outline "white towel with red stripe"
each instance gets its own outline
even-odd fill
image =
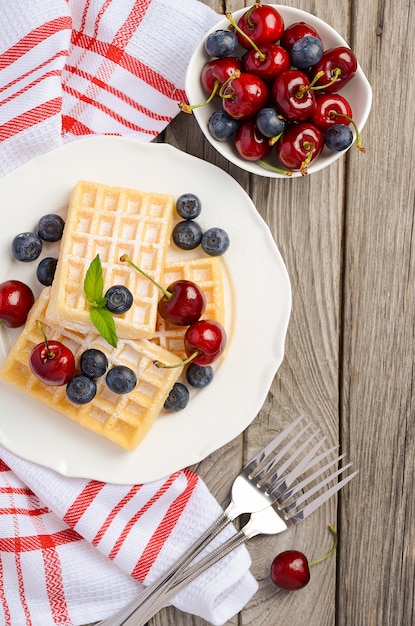
[[[220,17],[197,0],[16,0],[2,3],[0,17],[0,177],[34,157],[83,136],[93,134],[121,135],[147,142],[159,134],[179,111],[177,102],[184,98],[184,76],[191,53],[207,29],[216,23]],[[103,619],[126,605],[144,585],[156,579],[222,511],[202,480],[187,468],[156,482],[140,485],[114,485],[92,480],[63,477],[49,469],[20,458],[0,446],[0,626],[75,626]],[[174,606],[221,625],[242,609],[258,587],[249,571],[250,559],[247,550],[241,547],[186,588],[173,601]],[[223,533],[223,539],[235,530],[232,526]]]
[[[0,177],[35,156],[79,137],[94,134],[121,135],[147,142],[159,134],[179,112],[178,101],[185,99],[184,82],[186,69],[192,53],[206,31],[221,17],[198,0],[47,0],[14,0],[1,3],[0,24]]]

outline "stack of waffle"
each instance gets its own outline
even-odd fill
[[[157,304],[160,297],[159,290],[144,276],[118,259],[125,253],[144,271],[156,281],[166,287],[176,280],[184,278],[197,283],[205,293],[207,304],[204,316],[224,323],[224,305],[223,284],[220,260],[213,257],[172,262],[165,262],[172,225],[174,202],[172,196],[109,186],[80,180],[74,188],[70,201],[58,263],[52,287],[44,289],[33,307],[23,330],[0,371],[1,378],[85,427],[128,450],[134,450],[155,421],[172,387],[182,372],[183,367],[159,368],[153,364],[156,360],[169,365],[177,365],[185,355],[183,339],[186,328],[168,324],[157,315]],[[131,393],[120,395],[109,390],[103,377],[97,380],[97,393],[93,401],[84,405],[75,405],[67,398],[65,388],[46,385],[33,375],[29,366],[30,352],[41,340],[38,328],[40,322],[48,338],[60,341],[72,350],[77,363],[85,349],[97,348],[106,354],[110,366],[127,365],[137,374],[137,385]],[[116,348],[112,348],[92,325],[83,286],[86,271],[96,254],[100,255],[105,287],[122,283],[134,294],[134,304],[126,313],[115,316],[118,341]]]

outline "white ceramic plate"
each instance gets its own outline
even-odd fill
[[[0,282],[13,278],[23,280],[32,286],[37,294],[41,291],[36,278],[36,263],[22,263],[13,259],[10,250],[11,240],[17,233],[35,228],[39,217],[50,212],[65,213],[70,191],[78,179],[87,179],[99,182],[173,194],[176,198],[184,192],[194,192],[201,198],[203,209],[199,221],[203,229],[219,225],[230,234],[231,246],[222,258],[226,274],[228,351],[217,365],[214,381],[206,389],[194,391],[186,409],[175,414],[162,413],[147,436],[134,452],[126,452],[1,381],[0,443],[18,455],[51,468],[64,475],[90,478],[117,483],[134,483],[155,480],[184,467],[198,462],[242,432],[256,416],[264,401],[273,378],[283,358],[285,337],[291,309],[291,291],[287,272],[271,233],[248,196],[234,179],[217,167],[164,144],[144,144],[117,137],[94,137],[80,140],[35,159],[0,181],[2,224],[0,232]],[[20,331],[0,326],[0,364],[5,357]],[[169,253],[182,256],[189,253],[171,249]]]
[[[213,112],[220,106],[216,97],[210,105],[194,109],[193,113],[204,135],[214,148],[228,160],[242,169],[265,177],[290,179],[301,176],[300,172],[294,171],[291,177],[267,169],[257,162],[242,159],[235,150],[232,142],[221,142],[213,139],[208,129],[208,121]],[[370,113],[372,101],[372,92],[371,87],[362,69],[359,64],[356,74],[340,92],[350,103],[355,121],[360,132],[363,128]],[[273,6],[278,10],[284,20],[285,28],[293,23],[301,21],[308,23],[319,33],[326,49],[336,46],[345,46],[350,47],[342,37],[328,24],[318,17],[302,10],[277,4]],[[185,88],[190,104],[203,102],[206,98],[206,94],[202,87],[200,78],[203,67],[211,59],[204,50],[204,38],[195,50],[189,63],[186,75],[186,83]],[[308,174],[319,171],[343,156],[345,152],[334,152],[324,147],[322,154],[308,167]],[[225,18],[215,25],[206,35],[219,29],[229,29],[230,22]],[[233,12],[233,18],[237,21],[246,12],[247,8]],[[269,155],[266,160],[272,164],[281,167],[276,158]],[[236,57],[241,55],[242,47],[235,52]]]

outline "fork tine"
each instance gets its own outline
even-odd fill
[[[297,457],[299,452],[311,442],[314,437],[310,437],[308,441],[300,448],[300,451],[294,451],[293,455],[288,459],[286,463],[269,477],[266,482],[260,484],[267,489],[265,491],[275,499],[281,496],[303,472],[304,470],[308,468],[311,461],[317,452],[325,442],[326,437],[324,437],[316,443],[313,447],[295,467],[285,476],[284,475],[285,470],[290,466],[293,460]]]
[[[250,461],[244,468],[243,470],[249,474],[256,468],[261,465],[264,461],[287,436],[291,434],[300,421],[304,419],[305,416],[302,414],[282,431],[269,443],[254,457]]]
[[[279,501],[281,503],[285,502],[291,498],[295,494],[302,490],[309,484],[317,477],[322,474],[327,470],[334,465],[338,463],[347,455],[343,454],[338,457],[327,463],[325,466],[321,467],[311,475],[305,477],[299,482],[294,485],[293,488],[285,492],[280,496]],[[325,458],[326,458],[334,451],[338,449],[338,446],[335,446],[317,457],[307,466],[307,470],[311,469],[318,463]]]
[[[250,478],[255,480],[258,485],[263,485],[263,480],[275,467],[291,449],[298,440],[312,424],[309,424],[296,435],[276,454],[271,459],[263,468],[259,468],[258,470],[251,473]],[[316,431],[297,449],[293,452],[289,458],[281,465],[276,473],[280,476],[311,442],[318,434],[320,431]]]
[[[319,491],[323,487],[330,482],[335,478],[341,474],[353,464],[350,463],[340,468],[324,479],[316,485],[312,486],[309,490],[304,493],[298,498],[289,503],[286,500],[282,502],[279,499],[279,504],[287,511],[297,507],[301,504],[307,500],[313,495]],[[314,478],[323,473],[323,469],[322,471],[316,472]],[[338,458],[329,465],[332,465],[338,462]]]
[[[344,478],[339,482],[335,484],[329,489],[324,492],[319,496],[313,500],[297,513],[289,519],[290,523],[295,524],[307,517],[316,510],[336,493],[354,477],[358,474],[358,469],[356,471]],[[325,484],[328,481],[324,481]]]

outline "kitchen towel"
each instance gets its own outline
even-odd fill
[[[119,135],[143,141],[154,139],[179,112],[178,101],[185,99],[184,85],[186,69],[192,53],[206,32],[221,17],[198,0],[47,0],[0,0],[0,177],[35,156],[80,137],[95,134]]]
[[[179,112],[177,102],[184,99],[184,76],[192,51],[206,32],[221,16],[196,0],[0,0],[0,178],[38,155],[87,135],[102,134],[123,136],[146,142],[156,137]],[[141,485],[117,485],[84,478],[68,478],[38,464],[26,461],[0,446],[0,626],[75,626],[106,618],[131,600],[144,585],[152,581],[182,553],[222,510],[202,480],[188,468],[157,481]],[[255,593],[258,585],[249,571],[250,559],[246,548],[240,548],[185,589],[172,601],[178,608],[193,613],[213,624],[222,624],[236,614]],[[235,530],[232,526],[224,532],[223,539]]]

